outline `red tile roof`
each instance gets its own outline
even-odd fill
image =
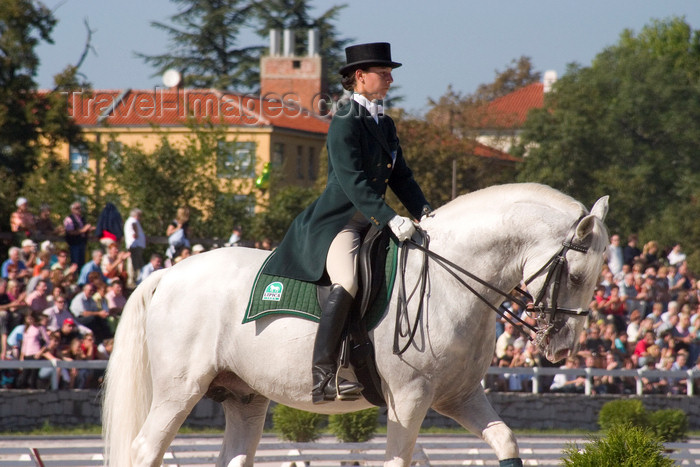
[[[517,128],[522,127],[527,117],[528,112],[533,109],[544,107],[544,87],[543,83],[533,83],[492,101],[482,109],[482,128]]]
[[[518,162],[522,162],[522,159],[480,143],[476,142],[473,150],[473,154],[480,157],[493,158],[505,161]]]
[[[329,119],[314,114],[296,105],[283,104],[279,101],[264,99],[254,95],[242,95],[222,92],[210,89],[173,89],[155,88],[151,90],[94,90],[89,93],[69,93],[72,115],[77,124],[85,127],[107,125],[112,127],[145,126],[184,126],[190,118],[199,123],[209,121],[236,126],[265,127],[276,127],[324,134],[328,132]]]

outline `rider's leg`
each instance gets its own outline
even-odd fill
[[[360,245],[360,233],[349,225],[336,236],[329,249],[327,260],[327,270],[333,286],[327,301],[323,307],[314,346],[312,374],[314,383],[312,393],[313,403],[322,403],[334,400],[337,392],[338,399],[357,399],[363,388],[361,384],[339,378],[336,386],[337,360],[344,327],[358,288],[356,269],[357,257]]]

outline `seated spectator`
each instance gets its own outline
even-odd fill
[[[20,248],[13,246],[8,249],[8,259],[1,264],[0,271],[1,278],[9,279],[9,270],[12,266],[16,273],[16,279],[24,280],[30,276],[31,272],[20,258]]]
[[[73,315],[68,308],[66,299],[64,295],[60,295],[54,300],[54,305],[44,310],[43,314],[47,316],[47,328],[50,332],[59,331],[64,327],[64,322],[68,324],[67,330],[78,331],[84,334],[90,331],[89,328],[76,325]],[[68,342],[63,343],[68,345]]]
[[[98,350],[98,354],[97,358],[103,360],[108,360],[113,351],[114,338],[109,338],[104,340],[100,345],[99,343],[97,350]]]
[[[641,312],[635,308],[630,314],[629,319],[629,323],[627,326],[627,333],[628,339],[632,342],[636,342],[638,339],[642,318]]]
[[[126,261],[130,256],[130,252],[126,251],[120,251],[117,243],[110,243],[107,249],[107,254],[103,256],[101,263],[102,274],[107,280],[112,279],[119,279],[125,282],[128,278],[128,275],[126,267],[127,262]]]
[[[47,308],[49,307],[49,302],[47,297],[48,287],[47,282],[41,279],[37,284],[35,290],[27,295],[26,300],[27,305],[29,306],[32,312],[39,313],[43,312]]]
[[[139,283],[143,282],[151,273],[162,268],[162,257],[158,254],[153,254],[151,255],[149,263],[148,263],[142,268],[141,273],[139,279]]]
[[[114,279],[110,281],[105,297],[107,301],[108,309],[111,316],[119,316],[123,310],[127,300],[123,293],[123,285],[121,281],[117,279]]]
[[[73,318],[66,318],[62,323],[60,330],[59,328],[60,346],[62,351],[66,349],[70,346],[74,339],[82,340],[83,336],[84,335],[91,331],[87,327],[85,333],[81,332],[80,328]]]
[[[620,295],[620,288],[616,285],[612,285],[610,296],[605,300],[601,309],[605,315],[613,317],[618,332],[626,328],[625,314],[626,310],[624,301]]]
[[[681,378],[669,377],[668,381],[671,394],[687,394],[687,378]],[[684,371],[688,370],[688,352],[683,350],[679,350],[673,363],[671,366],[670,370],[675,371]]]
[[[94,272],[98,273],[103,281],[107,280],[102,272],[101,266],[103,254],[100,249],[95,249],[92,253],[92,259],[88,262],[81,268],[79,277],[78,281],[78,285],[81,286],[85,285],[88,281],[89,274]]]
[[[45,327],[46,317],[42,315],[33,313],[28,313],[26,317],[20,356],[20,360],[37,360],[42,358],[45,344],[49,341],[48,333]],[[17,384],[17,388],[37,388],[38,369],[34,369],[24,368],[20,373]]]
[[[47,296],[51,294],[53,289],[53,285],[50,281],[50,271],[47,267],[37,272],[39,273],[30,278],[26,284],[25,290],[29,296],[36,288],[37,284],[41,281],[45,281],[47,286]]]
[[[605,344],[604,340],[600,336],[600,329],[596,323],[592,323],[588,330],[587,336],[582,345],[579,353],[582,357],[595,356],[601,355],[606,352]]]
[[[25,264],[30,271],[30,276],[32,275],[34,270],[34,266],[38,263],[38,256],[37,245],[32,239],[26,239],[21,242],[20,257],[21,261]]]
[[[66,387],[70,381],[70,374],[67,368],[45,367],[38,370],[38,375],[37,387],[40,389],[45,388],[49,388],[57,391],[62,383]],[[41,353],[41,359],[53,361],[62,360],[60,343],[61,337],[59,331],[54,331],[49,334],[49,341],[43,349]],[[54,377],[57,372],[61,375],[58,379]]]
[[[99,343],[105,338],[112,337],[110,328],[107,319],[109,316],[109,312],[94,301],[93,297],[95,292],[95,286],[89,282],[83,286],[82,291],[73,298],[70,306],[70,310],[76,318],[76,321],[90,329],[94,334]]]
[[[70,278],[70,280],[74,280],[78,267],[75,263],[72,264],[69,262],[68,253],[66,250],[59,250],[56,256],[58,261],[52,265],[51,268],[52,271],[57,270],[61,271],[63,275]]]
[[[26,309],[25,294],[21,290],[20,284],[15,280],[8,281],[4,279],[0,279],[0,337],[1,341],[0,354],[0,359],[7,359],[8,351],[12,349],[8,342],[9,333],[19,325],[23,325],[24,321],[24,317],[23,313]]]
[[[648,348],[655,344],[656,336],[652,330],[647,330],[644,334],[643,338],[636,343],[635,348],[633,354],[639,358],[640,360],[639,366],[643,366],[644,362],[640,359],[649,357]]]
[[[672,335],[676,342],[676,350],[683,350],[688,353],[691,351],[691,345],[695,339],[695,335],[691,334],[690,316],[686,311],[678,315],[678,320],[675,326],[671,330]]]
[[[565,373],[557,373],[554,377],[553,381],[550,387],[550,392],[563,393],[584,393],[586,378],[578,375]],[[575,356],[566,358],[565,365],[561,368],[568,369],[575,369],[580,367],[580,362],[579,357]]]
[[[600,377],[600,385],[604,386],[604,390],[600,393],[619,394],[623,393],[623,385],[621,377],[616,377],[609,375],[604,375]],[[605,354],[605,360],[602,367],[609,371],[620,369],[620,362],[616,357],[614,353],[610,352]]]

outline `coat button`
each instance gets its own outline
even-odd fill
[[[387,163],[387,168],[391,168],[392,166],[392,165],[390,162],[388,165]]]
[[[371,181],[376,182],[377,180],[377,178],[375,177],[371,179],[373,180]]]
[[[386,179],[385,178],[384,183],[388,184],[389,180],[390,179]]]

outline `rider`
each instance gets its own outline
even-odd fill
[[[393,120],[383,115],[377,101],[385,97],[393,81],[392,69],[402,65],[391,60],[390,43],[367,43],[345,48],[347,64],[339,70],[344,88],[353,93],[351,98],[340,102],[329,128],[326,147],[329,156],[327,185],[323,193],[294,220],[281,243],[265,267],[264,273],[312,282],[332,284],[330,295],[323,306],[314,346],[312,371],[313,381],[312,397],[314,403],[325,403],[336,398],[350,400],[358,398],[363,388],[361,384],[336,377],[338,354],[344,326],[358,287],[356,268],[361,236],[372,224],[381,229],[388,226],[400,242],[409,239],[416,230],[413,221],[396,213],[385,201],[385,192],[388,185],[416,220],[431,209],[404,159]]]

